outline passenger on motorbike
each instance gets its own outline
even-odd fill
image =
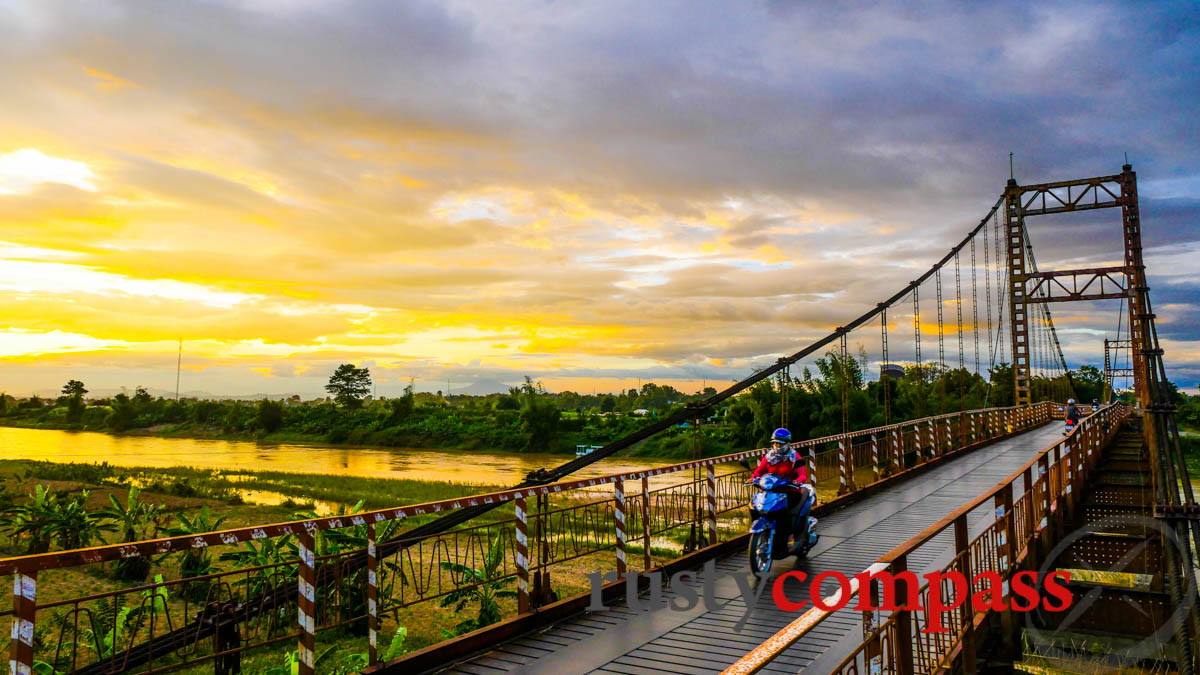
[[[770,440],[772,447],[762,458],[758,466],[751,474],[751,482],[757,483],[758,479],[767,474],[772,474],[797,484],[806,484],[808,480],[805,462],[791,446],[791,434],[786,428],[779,428],[774,431]],[[786,542],[792,531],[796,518],[803,506],[810,486],[804,485],[803,489],[791,490],[785,493],[788,501],[788,517],[779,520],[783,529],[781,542]]]

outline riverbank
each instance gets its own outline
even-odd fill
[[[96,433],[119,438],[150,438],[257,443],[267,446],[282,445],[376,449],[412,448],[426,450],[474,452],[480,451],[522,454],[528,451],[503,445],[496,446],[488,443],[486,436],[463,436],[455,440],[434,435],[397,435],[387,430],[348,434],[344,437],[287,430],[274,431],[230,431],[219,425],[206,425],[187,422],[176,424],[163,424],[117,431],[102,425],[88,425],[57,420],[10,417],[0,417],[0,428]],[[629,458],[684,460],[692,458],[697,434],[685,428],[668,430],[617,455]],[[612,431],[602,436],[594,432],[583,436],[575,434],[539,453],[563,457],[574,455],[576,445],[600,446],[615,440],[635,427],[627,423],[612,426]],[[722,428],[701,429],[699,441],[700,457],[710,457],[730,454],[745,449],[737,446]],[[634,420],[642,425],[647,420]]]

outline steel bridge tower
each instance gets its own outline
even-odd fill
[[[1005,191],[1006,241],[1009,287],[1010,332],[1016,405],[1025,406],[1031,404],[1031,385],[1028,312],[1033,304],[1121,298],[1128,299],[1130,325],[1135,327],[1140,305],[1137,297],[1135,277],[1142,272],[1140,227],[1137,207],[1136,176],[1130,165],[1125,164],[1122,174],[1020,186],[1014,178],[1009,180]],[[1120,266],[1033,272],[1026,255],[1026,217],[1116,207],[1123,209],[1124,264]],[[1141,332],[1135,328],[1131,333],[1134,353],[1141,347]],[[1135,371],[1135,388],[1140,376]]]
[[[1128,162],[1120,174],[1022,186],[1010,178],[1005,190],[1006,240],[1009,279],[1008,293],[1016,405],[1027,406],[1031,403],[1028,310],[1037,303],[1109,299],[1127,299],[1129,339],[1118,343],[1106,341],[1106,384],[1111,385],[1112,367],[1109,350],[1128,346],[1131,366],[1125,374],[1132,375],[1154,487],[1153,517],[1165,524],[1184,545],[1165,547],[1165,576],[1173,604],[1187,615],[1175,627],[1184,672],[1193,672],[1193,658],[1200,653],[1195,640],[1200,633],[1194,561],[1200,546],[1200,506],[1196,502],[1181,447],[1175,411],[1152,310],[1143,259],[1136,175]],[[1124,262],[1118,266],[1033,272],[1026,256],[1026,217],[1105,208],[1121,208]]]

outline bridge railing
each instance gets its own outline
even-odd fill
[[[1061,531],[1065,514],[1076,511],[1087,474],[1099,460],[1102,449],[1132,410],[1122,404],[1091,410],[1073,431],[1040,452],[1008,478],[886,554],[843,589],[826,599],[825,606],[879,607],[881,572],[892,576],[898,611],[862,610],[864,640],[832,673],[928,673],[954,670],[954,661],[965,658],[973,663],[977,629],[991,611],[976,612],[969,600],[942,614],[941,623],[949,632],[926,631],[931,622],[930,593],[939,593],[943,605],[962,594],[948,577],[942,577],[938,589],[919,582],[923,575],[936,572],[959,572],[968,580],[989,571],[1003,580],[1004,603],[1011,601],[1009,581],[1040,538]],[[835,612],[814,607],[727,669],[726,675],[742,675],[759,671]],[[948,548],[953,552],[948,562],[934,570],[910,569],[909,559],[928,557]],[[975,510],[991,508],[995,519],[975,537],[969,537],[968,519]],[[920,597],[915,607],[903,604],[916,585]],[[1061,416],[1063,406],[1052,404],[1046,409]],[[855,596],[867,594],[868,603],[852,603]],[[975,672],[961,661],[958,669]]]
[[[587,593],[586,573],[654,568],[683,553],[742,535],[746,528],[749,470],[738,463],[758,460],[765,448],[669,466],[405,506],[4,559],[0,560],[0,574],[13,576],[13,604],[0,612],[13,618],[12,664],[18,673],[40,661],[56,671],[73,673],[164,672],[211,662],[216,673],[234,672],[245,652],[278,645],[297,649],[297,658],[308,666],[317,659],[316,640],[365,643],[365,661],[380,661],[380,632],[402,612],[422,603],[446,606],[490,596],[502,615],[523,615],[551,599],[549,572],[561,596]],[[942,415],[794,443],[825,501],[843,497],[919,464],[1045,422],[1054,412],[1048,403],[1024,409],[995,408]],[[460,528],[427,536],[407,536],[404,526],[478,504],[498,504],[503,506]],[[169,578],[93,592],[72,591],[100,585],[123,565],[153,560]],[[458,623],[454,614],[429,609],[419,619],[454,632],[470,631],[472,623]],[[223,561],[234,569],[216,571]]]

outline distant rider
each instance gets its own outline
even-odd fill
[[[805,461],[791,446],[791,433],[785,428],[779,428],[774,431],[770,440],[771,448],[764,456],[751,476],[751,481],[757,483],[758,479],[769,473],[798,484],[806,484],[808,479]],[[788,501],[788,517],[781,524],[784,528],[782,541],[786,542],[798,514],[806,498],[806,492],[802,490],[789,490],[785,493]]]

